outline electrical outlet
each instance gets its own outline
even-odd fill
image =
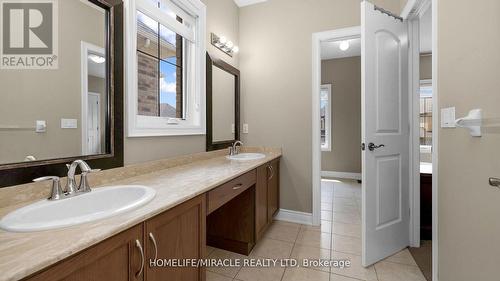
[[[249,128],[248,124],[246,123],[244,123],[243,126],[243,133],[248,134]]]

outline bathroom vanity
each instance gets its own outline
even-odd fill
[[[247,255],[271,222],[279,207],[279,160],[282,154],[279,149],[262,149],[255,150],[266,156],[262,159],[247,161],[230,160],[226,157],[227,151],[222,150],[141,164],[99,172],[88,179],[97,185],[135,184],[148,186],[156,190],[156,197],[149,203],[135,210],[99,221],[58,229],[36,232],[17,233],[0,230],[0,262],[1,280],[200,280],[205,280],[204,267],[159,267],[150,266],[150,259],[204,259],[206,244]],[[0,210],[1,217],[21,205],[12,198],[12,204]],[[50,184],[32,183],[37,186],[24,186],[20,190],[28,193]],[[4,199],[15,193],[16,186],[0,190]]]

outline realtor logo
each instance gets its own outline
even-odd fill
[[[57,54],[57,0],[38,0],[26,1],[0,0],[1,28],[1,37],[0,68],[5,69],[55,69],[58,67]]]

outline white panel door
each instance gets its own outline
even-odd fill
[[[95,93],[90,93],[89,91],[88,95],[88,99],[87,124],[87,154],[91,155],[93,154],[97,154],[101,153],[100,130],[100,105],[99,101],[100,95]]]
[[[364,267],[370,265],[395,253],[409,245],[409,144],[408,67],[408,39],[407,24],[376,9],[374,5],[364,0],[361,4],[362,78],[362,140],[365,146],[362,156],[362,176],[363,190],[362,237],[362,259]]]

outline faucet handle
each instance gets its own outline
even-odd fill
[[[61,199],[64,195],[60,183],[60,178],[56,176],[44,176],[46,177],[41,177],[33,179],[33,182],[38,182],[52,180],[52,188],[51,193],[48,199],[49,200],[57,200]]]
[[[81,173],[80,183],[78,189],[79,192],[90,192],[91,190],[90,185],[89,187],[87,176],[89,173],[93,173],[101,171],[101,169],[89,169],[91,170],[86,170]]]

